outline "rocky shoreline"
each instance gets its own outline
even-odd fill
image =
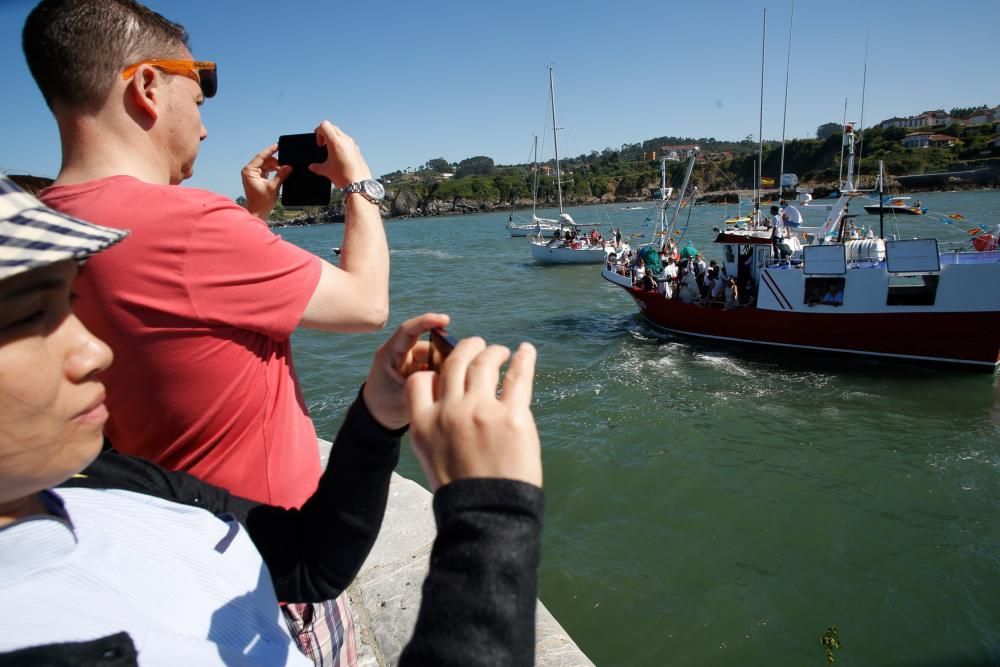
[[[393,220],[482,213],[510,212],[511,202],[488,202],[458,198],[452,201],[424,200],[412,191],[401,189],[383,203],[381,209],[383,219]],[[920,190],[911,190],[902,186],[899,181],[890,178],[885,195],[922,192],[995,189],[999,184],[967,183],[950,181],[946,178],[939,183],[921,183]],[[344,222],[344,208],[342,202],[328,206],[317,214],[306,214],[281,222],[269,223],[272,228],[303,226]],[[649,202],[650,198],[605,196],[601,197],[566,197],[563,202],[567,206],[580,206],[606,204]],[[733,204],[738,202],[741,195],[745,197],[747,190],[739,191],[722,191],[699,193],[698,198],[699,203],[716,204]],[[832,183],[812,184],[814,199],[824,198],[837,191],[837,185]],[[530,210],[533,201],[521,198],[514,203],[514,210]],[[780,196],[777,188],[762,191],[765,201]],[[539,202],[538,207],[545,208],[554,207],[557,202]],[[785,192],[791,199],[795,193]]]

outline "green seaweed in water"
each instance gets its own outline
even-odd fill
[[[834,649],[841,649],[839,634],[836,626],[832,625],[824,632],[820,639],[820,643],[824,648],[827,664],[831,665],[835,662]]]

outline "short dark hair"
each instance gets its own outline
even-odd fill
[[[126,65],[150,58],[162,58],[180,55],[181,50],[188,47],[188,35],[184,28],[133,0],[42,0],[32,11],[26,20],[22,34],[22,45],[29,68],[50,109],[58,105],[84,111],[93,111],[103,105],[113,85],[114,79]]]

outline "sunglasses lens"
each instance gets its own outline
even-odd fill
[[[200,69],[198,72],[201,89],[205,98],[209,98],[214,97],[217,91],[218,82],[216,69]]]

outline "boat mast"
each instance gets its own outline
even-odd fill
[[[549,72],[550,94],[550,102],[552,113],[552,121],[554,148],[556,177],[557,179],[557,192],[559,212],[563,214],[563,204],[561,186],[561,176],[558,147],[557,133],[558,129],[556,121],[556,112],[554,94],[553,67],[549,66]]]
[[[668,230],[665,230],[664,239],[673,233],[680,210],[683,204],[683,202],[692,173],[696,158],[696,155],[692,155],[690,159],[683,183],[674,213]]]
[[[666,230],[665,222],[666,218],[667,201],[666,184],[666,159],[661,157],[660,163],[661,181],[660,191],[661,195],[661,199],[659,232],[661,233],[660,246],[661,252],[666,246],[667,239],[665,234]]]
[[[762,128],[764,87],[765,65],[766,20],[766,7],[763,11],[762,41],[761,72],[760,97],[759,126],[759,149],[757,181],[757,217],[760,218],[760,209],[762,194],[763,145]]]
[[[785,144],[785,138],[787,114],[788,85],[789,77],[791,46],[793,21],[794,15],[794,0],[792,0],[789,27],[788,45],[786,59],[786,72],[783,117],[781,147],[781,153],[779,173],[780,180],[784,172]],[[779,188],[784,187],[779,180]]]
[[[849,124],[845,123],[843,133],[843,143],[842,150],[846,146],[848,155],[847,172],[847,179],[846,183],[842,183],[842,191],[849,192],[853,192],[855,188],[853,181],[853,177],[854,159],[855,153],[854,149],[855,139],[853,123]]]
[[[538,137],[536,134],[534,137],[533,166],[533,187],[532,218],[532,222],[535,222],[536,218],[538,182],[538,165],[537,161]]]
[[[884,201],[883,197],[884,185],[884,168],[883,161],[879,160],[879,211],[880,231],[879,238],[884,240]]]
[[[844,148],[846,145],[846,136],[842,136],[842,147],[840,159],[838,182],[842,187],[843,181],[843,170]],[[848,101],[845,96],[844,110],[842,124],[842,128],[846,128],[847,107]]]
[[[859,126],[860,134],[858,157],[857,181],[860,185],[861,179],[860,174],[863,149],[864,121],[865,100],[868,57],[868,48],[869,40],[868,33],[866,30],[866,46],[863,76],[862,98],[861,105],[861,114]]]

